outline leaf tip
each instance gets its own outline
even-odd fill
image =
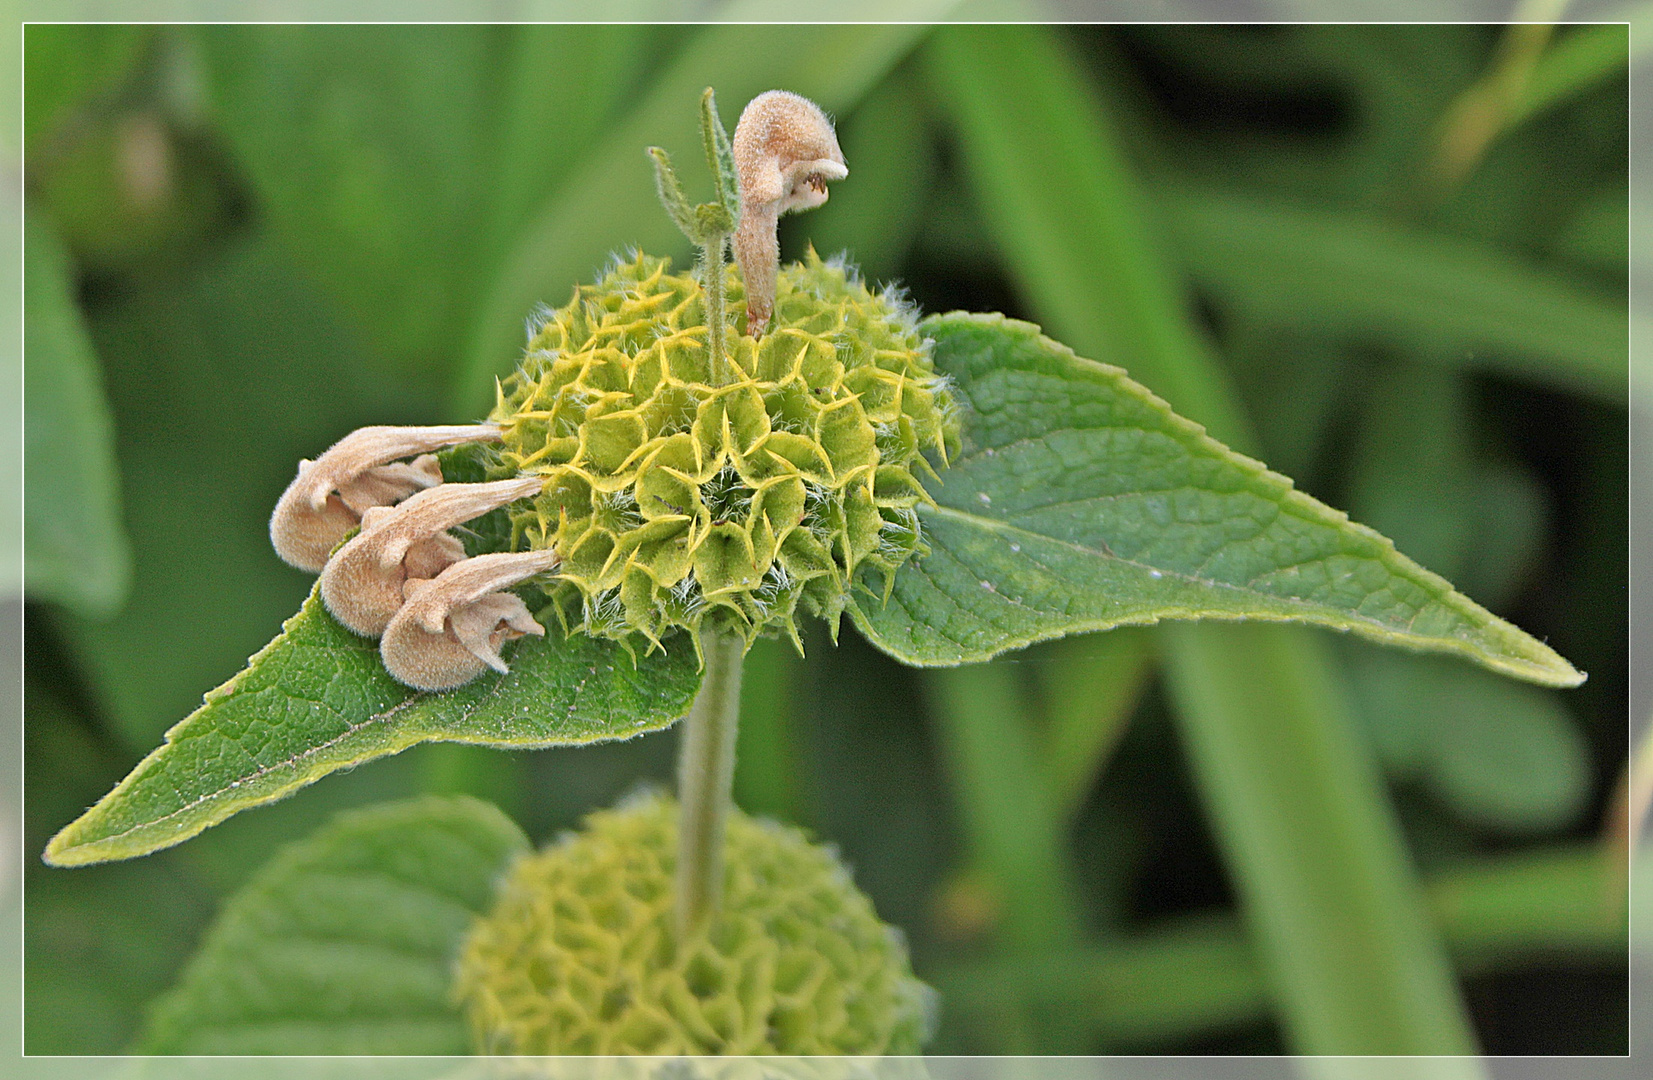
[[[60,830],[48,843],[41,856],[43,862],[50,867],[65,868],[84,865],[107,860],[97,855],[95,846],[82,842],[78,837],[79,827],[85,819],[85,815]]]

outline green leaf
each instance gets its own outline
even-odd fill
[[[1186,316],[1190,300],[1182,283],[1166,270],[1167,247],[1153,229],[1153,208],[1136,190],[1130,164],[1109,129],[1092,84],[1048,28],[950,27],[937,32],[925,53],[937,100],[946,104],[958,140],[963,169],[1014,282],[1026,296],[1034,317],[1096,358],[1129,367],[1183,415],[1194,417],[1227,442],[1245,447],[1250,428],[1223,370],[1211,362],[1208,346]]]
[[[685,640],[632,662],[616,644],[580,636],[525,638],[508,653],[509,675],[485,674],[467,686],[440,694],[414,693],[386,673],[374,643],[349,632],[328,615],[314,590],[299,613],[286,623],[281,634],[249,661],[248,668],[208,695],[203,706],[168,732],[166,742],[142,760],[116,788],[49,842],[45,858],[54,865],[76,865],[138,856],[184,841],[241,810],[274,801],[328,774],[429,741],[449,741],[499,747],[540,748],[626,738],[666,727],[685,714],[700,682],[693,648]]]
[[[967,663],[1062,634],[1177,619],[1254,619],[1302,622],[1353,632],[1376,641],[1466,657],[1499,672],[1546,685],[1576,686],[1584,677],[1554,651],[1455,592],[1449,583],[1405,558],[1383,537],[1294,489],[1289,480],[1222,446],[1116,368],[1084,360],[1028,324],[993,316],[950,314],[925,320],[938,369],[953,379],[965,409],[964,452],[928,489],[938,505],[919,509],[931,554],[898,571],[889,603],[880,604],[884,583],[871,572],[851,611],[858,627],[878,646],[905,663],[930,666]]]
[[[153,35],[153,27],[73,24],[34,24],[26,27],[24,78],[27,105],[24,117],[24,143],[30,156],[53,150],[50,144],[68,118],[105,97],[132,74]]]
[[[176,860],[162,857],[64,873],[29,859],[24,864],[26,963],[22,967],[27,1008],[24,1037],[29,1054],[118,1054],[128,1047],[141,1024],[145,1005],[172,983],[183,960],[210,918],[215,900],[206,881]],[[26,848],[36,850],[45,843],[51,825],[72,818],[120,777],[127,760],[99,742],[91,725],[53,684],[32,671],[24,678],[24,740]]]
[[[738,220],[740,213],[738,178],[729,137],[718,113],[713,88],[708,87],[701,96],[701,124],[705,153],[713,181],[714,201],[726,211],[731,220]]]
[[[25,528],[26,588],[33,597],[58,601],[90,617],[111,614],[125,601],[131,577],[131,559],[120,510],[120,473],[114,455],[112,418],[104,395],[100,369],[74,296],[72,270],[67,253],[45,220],[31,214],[26,221],[26,430],[25,467],[29,497]]]
[[[1401,774],[1423,778],[1436,796],[1474,824],[1512,832],[1550,831],[1576,822],[1591,793],[1588,751],[1573,719],[1555,693],[1518,685],[1477,670],[1431,658],[1402,656],[1363,648],[1350,654],[1353,694],[1385,765]]]
[[[286,846],[229,901],[175,987],[156,1002],[140,1050],[152,1054],[463,1054],[470,1050],[463,1020],[449,998],[452,966],[467,928],[491,903],[495,882],[512,860],[530,847],[521,830],[491,805],[470,798],[426,797],[346,812],[306,839]]]
[[[660,203],[683,234],[693,242],[700,243],[700,235],[694,209],[688,201],[666,151],[658,147],[649,147],[648,153],[654,165],[657,191]]]
[[[330,302],[266,235],[255,231],[234,238],[179,275],[164,275],[88,313],[117,425],[115,431],[126,525],[135,556],[130,599],[115,617],[97,622],[67,616],[53,621],[110,731],[121,738],[134,761],[201,701],[201,693],[238,669],[304,601],[313,580],[275,559],[267,532],[271,510],[302,457],[312,456],[357,426],[374,423],[434,423],[446,419],[360,348]]]

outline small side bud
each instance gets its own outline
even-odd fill
[[[279,499],[270,521],[271,541],[278,555],[291,566],[319,573],[338,544],[371,507],[392,505],[417,492],[443,483],[439,464],[428,452],[465,442],[500,440],[498,427],[485,425],[418,427],[373,426],[361,428],[344,437],[314,461],[300,461],[298,474]],[[422,454],[410,463],[399,460]]]
[[[489,667],[503,674],[509,670],[498,652],[505,642],[527,635],[544,636],[544,630],[517,595],[500,591],[553,568],[559,561],[556,552],[548,550],[482,555],[450,565],[432,580],[408,579],[405,584],[406,601],[385,629],[380,648],[387,672],[415,690],[445,691],[468,682]]]
[[[754,98],[743,111],[733,136],[733,156],[739,179],[740,219],[732,243],[748,299],[748,335],[761,336],[772,313],[779,260],[777,229],[780,214],[817,207],[828,199],[827,181],[846,178],[848,171],[832,125],[820,107],[797,94],[773,89]]]
[[[336,619],[352,631],[370,638],[381,634],[403,603],[405,580],[435,578],[448,567],[466,558],[462,544],[446,530],[510,502],[538,494],[543,482],[537,476],[477,484],[443,484],[415,494],[394,508],[371,507],[362,518],[362,531],[342,547],[327,563],[320,578],[322,600]]]

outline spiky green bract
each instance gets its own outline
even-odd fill
[[[724,903],[707,928],[680,945],[675,936],[673,880],[677,848],[677,806],[668,798],[651,796],[588,817],[582,831],[518,863],[501,887],[495,908],[476,924],[462,951],[456,985],[480,1052],[511,1054],[914,1054],[928,1033],[933,993],[912,975],[904,944],[896,931],[882,923],[830,848],[811,843],[799,830],[733,813],[728,821]]]
[[[701,287],[693,276],[669,274],[669,261],[640,255],[619,263],[533,330],[522,368],[502,384],[491,419],[503,428],[502,468],[549,478],[542,496],[511,514],[515,544],[558,549],[564,559],[552,597],[566,625],[594,636],[653,643],[677,628],[698,632],[704,619],[749,641],[768,627],[798,638],[794,620],[798,605],[835,625],[862,564],[882,568],[886,579],[923,547],[916,504],[930,501],[915,473],[943,464],[956,445],[958,427],[946,381],[935,374],[913,312],[892,292],[872,294],[851,270],[810,253],[806,261],[781,270],[773,330],[756,340],[730,330],[726,380],[710,371]],[[743,308],[740,281],[731,269],[727,277],[731,311]]]

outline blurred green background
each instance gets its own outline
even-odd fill
[[[836,115],[851,174],[823,209],[783,223],[782,255],[847,250],[871,280],[902,282],[925,311],[996,310],[1036,321],[1084,355],[1124,365],[1158,393],[1559,650],[1591,676],[1577,692],[1539,691],[1457,664],[1316,634],[1344,720],[1386,782],[1371,812],[1400,824],[1439,947],[1451,957],[1479,1046],[1491,1053],[1625,1053],[1628,1043],[1620,782],[1627,716],[1627,33],[1623,26],[1511,29],[1469,26],[1093,27],[32,27],[25,32],[27,463],[26,843],[36,852],[277,631],[310,585],[269,551],[265,521],[298,462],[362,423],[452,423],[480,416],[522,347],[521,320],[537,301],[555,304],[628,244],[685,260],[686,245],[654,201],[645,144],[695,163],[697,91],[713,84],[730,127],[749,96],[777,85],[813,96]],[[1167,634],[1132,630],[1042,645],[981,668],[933,674],[898,667],[846,629],[836,647],[813,626],[806,660],[765,641],[748,658],[736,800],[838,844],[883,917],[906,931],[919,973],[943,992],[939,1053],[1303,1052],[1304,991],[1279,972],[1293,941],[1334,932],[1343,896],[1315,893],[1312,865],[1273,914],[1248,908],[1234,887],[1282,841],[1262,823],[1210,826],[1226,797],[1221,756],[1193,767],[1184,714],[1199,688],[1161,677]],[[344,807],[426,791],[465,791],[496,801],[542,841],[645,782],[669,782],[676,734],[528,755],[429,745],[339,776],[149,859],[67,872],[32,864],[26,879],[26,1051],[35,1054],[120,1052],[221,903],[273,850]],[[1322,971],[1358,1002],[1362,971]]]

